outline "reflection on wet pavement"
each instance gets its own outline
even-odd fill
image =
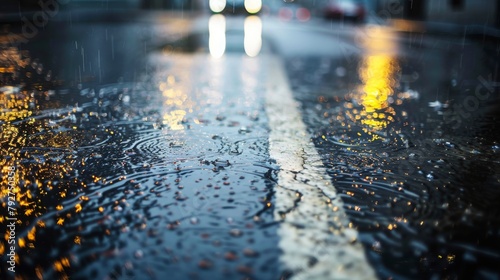
[[[390,104],[394,102],[392,96],[396,81],[393,77],[397,71],[397,66],[394,58],[386,55],[373,55],[365,58],[360,68],[360,75],[361,79],[364,84],[361,96],[357,97],[356,102],[363,105],[363,110],[358,113],[356,109],[353,110],[354,120],[359,118],[361,123],[371,128],[376,131],[385,128],[393,120],[394,111]]]
[[[278,277],[276,235],[271,202],[275,166],[268,160],[266,117],[263,112],[262,86],[258,81],[266,74],[261,61],[236,55],[217,60],[205,55],[174,57],[156,53],[150,55],[148,65],[154,70],[133,83],[122,82],[103,85],[86,84],[66,90],[55,90],[52,81],[31,84],[32,79],[45,76],[29,58],[23,58],[18,49],[2,50],[1,57],[9,59],[2,69],[1,112],[2,177],[6,178],[12,166],[16,168],[15,181],[19,183],[13,191],[16,198],[17,238],[16,276],[25,278],[124,279],[163,279],[166,270],[170,279],[201,278],[217,275],[229,278],[261,276],[267,278]],[[7,178],[1,182],[3,205],[8,205],[9,188]],[[7,236],[1,243],[0,250],[4,256],[10,247]],[[7,208],[3,206],[1,223],[7,225]],[[72,105],[68,95],[78,96]]]
[[[414,56],[414,52],[435,52],[422,46],[408,51],[408,45],[391,46],[391,42],[384,42],[386,48],[374,43],[376,50],[367,46],[366,55],[334,59],[310,57],[293,59],[287,64],[296,98],[303,103],[304,119],[314,137],[314,141],[345,204],[347,213],[358,229],[369,258],[381,278],[414,279],[448,278],[495,279],[498,271],[497,264],[500,257],[500,248],[494,240],[498,240],[499,208],[493,202],[499,199],[498,185],[499,181],[498,140],[492,131],[499,119],[490,105],[499,103],[491,92],[489,103],[481,102],[478,110],[469,110],[468,118],[460,118],[464,125],[451,128],[450,118],[457,115],[449,108],[468,100],[472,105],[472,95],[477,87],[487,92],[480,79],[464,81],[464,86],[457,88],[450,84],[455,100],[445,101],[441,95],[428,94],[429,91],[447,92],[441,77],[452,80],[445,65],[456,62],[458,57],[451,57],[443,63],[428,53],[429,58]],[[489,73],[488,65],[475,61],[459,70],[462,77],[470,76],[469,69],[475,69],[479,73]],[[469,42],[474,52],[470,55],[480,56],[482,51]],[[440,100],[438,108],[428,106],[436,103],[436,97]]]
[[[224,55],[226,47],[226,19],[223,15],[215,14],[210,17],[209,22],[209,50],[211,55],[216,58],[220,58]]]
[[[262,20],[257,16],[249,16],[245,18],[244,27],[245,36],[244,40],[244,44],[245,52],[248,56],[252,57],[256,57],[260,53],[262,46]]]
[[[147,24],[127,25],[74,24],[66,30],[57,26],[22,48],[0,46],[0,83],[1,209],[0,224],[8,226],[15,217],[16,253],[14,260],[19,279],[165,279],[204,279],[213,278],[276,279],[294,272],[283,270],[274,211],[279,208],[274,195],[278,168],[268,154],[269,129],[265,109],[266,78],[270,77],[266,62],[270,34],[275,36],[276,49],[287,55],[287,70],[296,99],[301,102],[303,118],[352,223],[341,226],[343,237],[361,241],[379,278],[495,278],[500,252],[498,244],[500,163],[498,159],[498,84],[496,74],[497,49],[462,40],[415,40],[414,35],[397,35],[380,27],[357,44],[359,48],[342,52],[351,45],[347,40],[325,37],[301,28],[307,38],[289,46],[279,24],[266,31],[261,17],[234,18],[212,15],[201,33],[173,36],[163,25],[152,31]],[[308,168],[323,169],[316,158],[304,158],[303,173],[291,175],[312,189],[309,198],[321,192],[305,174],[314,174]],[[0,242],[2,279],[7,270],[11,239],[9,231]],[[176,39],[172,42],[150,39],[163,31]],[[328,222],[317,226],[328,241],[332,231]],[[293,217],[302,213],[293,207],[278,215]],[[313,267],[322,260],[312,255],[309,262],[298,267]],[[306,195],[292,191],[292,198],[302,203]],[[316,42],[320,54],[305,55]],[[295,224],[289,228],[308,229],[309,224]],[[327,243],[321,257],[330,258]],[[322,208],[336,208],[327,199]],[[358,26],[339,33],[359,32]],[[324,193],[309,201],[323,201]]]

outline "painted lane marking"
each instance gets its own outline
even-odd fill
[[[325,171],[320,157],[311,141],[301,117],[297,103],[293,98],[282,62],[278,57],[270,57],[268,90],[266,94],[266,110],[269,121],[270,132],[269,141],[270,157],[275,160],[280,167],[276,189],[275,210],[274,215],[276,220],[281,222],[278,231],[280,238],[278,246],[283,252],[280,261],[285,268],[293,273],[292,279],[304,280],[313,279],[376,279],[376,275],[374,270],[367,261],[362,245],[357,241],[358,232],[353,227],[344,211],[343,204],[334,187],[331,178]]]

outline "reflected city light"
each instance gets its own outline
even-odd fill
[[[226,20],[224,15],[219,14],[215,14],[210,17],[209,22],[209,50],[211,55],[216,58],[220,58],[224,55],[226,47]]]
[[[363,88],[363,93],[360,97],[359,103],[363,105],[364,109],[361,113],[362,118],[360,122],[376,130],[379,130],[386,127],[389,122],[393,120],[392,117],[394,110],[390,105],[389,99],[393,94],[397,82],[394,77],[397,71],[397,66],[394,58],[388,55],[374,55],[366,57],[360,69],[361,80],[364,83]]]
[[[186,114],[186,111],[182,110],[175,110],[170,112],[163,115],[163,124],[168,125],[171,130],[184,130],[184,125],[182,125],[182,122]]]
[[[262,47],[262,23],[261,19],[257,16],[249,16],[245,19],[244,26],[244,46],[245,52],[248,56],[253,57],[257,56],[260,52]]]
[[[159,89],[162,93],[163,99],[163,108],[165,109],[162,113],[162,124],[172,131],[178,131],[185,130],[185,116],[195,108],[195,101],[187,94],[191,89],[182,84],[178,83],[177,77],[181,76],[187,79],[190,75],[190,70],[181,70],[177,72],[178,76],[168,75],[166,79],[159,82]],[[185,68],[189,69],[189,67]]]
[[[15,211],[0,216],[0,224],[5,225],[10,223],[9,219],[16,218],[15,224],[20,230],[24,228],[27,232],[24,236],[20,234],[17,239],[18,249],[16,257],[16,265],[21,265],[23,260],[20,256],[25,254],[25,250],[31,250],[37,246],[37,239],[36,234],[37,228],[43,228],[45,224],[43,220],[51,219],[44,217],[51,207],[45,203],[51,199],[65,196],[69,189],[62,183],[58,184],[57,180],[64,177],[71,172],[73,162],[69,153],[72,143],[72,137],[63,132],[53,133],[45,133],[45,121],[32,118],[33,111],[29,110],[32,101],[26,91],[16,94],[5,95],[0,89],[0,110],[1,130],[0,144],[2,148],[3,156],[0,160],[1,169],[0,198],[3,209],[15,209]],[[0,254],[10,245],[9,236],[5,235],[0,242]],[[35,137],[40,141],[38,147],[29,147]],[[70,211],[56,213],[56,216],[62,215],[69,218]],[[32,136],[26,131],[33,131]],[[61,275],[64,275],[64,271],[60,270]],[[70,267],[69,261],[65,266]],[[59,153],[55,151],[64,151]]]
[[[5,250],[12,245],[17,245],[15,265],[25,265],[30,262],[30,251],[38,247],[42,240],[36,236],[46,225],[61,220],[71,224],[74,220],[74,214],[82,210],[81,204],[65,209],[62,205],[68,199],[73,199],[77,194],[72,191],[76,188],[86,188],[86,184],[75,177],[73,181],[63,180],[78,173],[72,168],[77,161],[74,150],[75,142],[83,139],[71,120],[77,109],[55,110],[61,104],[48,101],[49,92],[41,83],[30,84],[29,78],[41,72],[41,64],[30,58],[29,53],[13,48],[0,50],[0,71],[3,75],[0,81],[0,145],[2,152],[0,159],[0,202],[3,210],[0,216],[0,225],[10,224],[14,218],[17,231],[17,244],[13,244],[7,235],[0,239],[0,253],[4,255]],[[61,279],[67,279],[64,269],[71,266],[69,260],[65,259],[57,271]],[[23,276],[24,272],[19,271],[15,279],[34,279]],[[18,77],[28,78],[28,82],[20,83]],[[42,279],[43,272],[37,270],[38,279]],[[46,101],[42,105],[38,102],[42,98]],[[60,203],[55,208],[51,203]]]
[[[245,6],[246,11],[251,14],[255,14],[259,12],[262,8],[262,1],[260,0],[245,0],[244,4]]]
[[[10,66],[12,67],[0,67],[0,73],[14,73],[15,71],[14,67]]]
[[[223,11],[226,5],[226,0],[210,0],[209,3],[210,10],[215,13],[218,13]]]
[[[26,67],[30,63],[30,59],[29,55],[25,52],[21,51],[17,48],[13,47],[6,48],[2,48],[0,45],[0,73],[8,73],[15,74],[17,68],[22,68]]]
[[[398,83],[396,77],[399,71],[399,67],[394,55],[394,51],[398,46],[391,40],[384,40],[383,34],[377,34],[377,36],[367,38],[364,45],[367,49],[369,55],[363,59],[359,71],[360,78],[363,83],[361,93],[355,98],[359,104],[363,105],[363,109],[356,114],[356,119],[366,126],[368,131],[378,131],[384,129],[390,123],[394,121],[395,110],[390,106],[393,102],[393,95]]]
[[[0,90],[0,121],[9,123],[8,122],[17,120],[29,117],[32,113],[29,106],[31,99],[30,97],[22,94],[13,94],[20,89],[12,87],[2,87]]]

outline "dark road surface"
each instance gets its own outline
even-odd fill
[[[6,234],[1,243],[1,279],[118,279],[498,279],[500,255],[500,168],[498,66],[500,45],[494,39],[397,32],[388,27],[324,22],[281,22],[275,18],[207,16],[192,19],[154,13],[137,17],[82,21],[78,14],[61,14],[26,43],[20,43],[23,29],[15,23],[5,23],[0,38],[0,125],[2,210],[0,220]]]

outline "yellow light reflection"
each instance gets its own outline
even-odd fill
[[[168,125],[171,130],[184,130],[184,125],[181,124],[186,114],[186,111],[182,110],[175,110],[168,113],[164,114],[163,119],[163,124]]]
[[[179,55],[176,60],[175,73],[168,71],[165,72],[161,71],[155,77],[156,88],[161,92],[157,105],[160,105],[159,112],[159,118],[155,118],[155,126],[168,131],[180,131],[174,134],[181,138],[186,133],[182,132],[187,130],[193,125],[199,125],[203,123],[197,117],[189,114],[201,112],[204,108],[200,104],[200,100],[206,101],[210,100],[208,92],[197,89],[191,81],[195,78],[201,78],[193,69],[194,60],[192,56],[185,56]],[[170,61],[170,57],[166,56],[154,57],[155,63],[165,61]],[[209,58],[209,62],[220,62],[220,60]],[[217,22],[217,18],[222,19],[219,17],[214,17]],[[105,209],[99,209],[100,212]],[[177,142],[182,143],[182,141]]]
[[[209,50],[211,55],[215,58],[219,58],[223,56],[225,52],[226,46],[226,20],[224,15],[219,14],[215,14],[210,17],[209,22]]]
[[[70,262],[68,258],[62,258],[62,259],[55,261],[53,265],[55,270],[59,272],[64,272],[65,268],[66,267],[70,267]]]
[[[360,75],[363,82],[363,94],[359,97],[359,102],[364,107],[360,114],[362,123],[376,130],[379,130],[386,127],[390,120],[388,117],[394,114],[394,110],[390,106],[389,99],[393,94],[397,82],[394,77],[397,71],[397,66],[394,58],[388,55],[371,55],[364,60],[363,65],[360,70]]]
[[[21,94],[5,94],[7,93],[0,88],[0,121],[9,122],[29,117],[33,113],[29,109],[30,100],[29,96]]]
[[[22,52],[17,47],[3,48],[0,47],[0,73],[15,73],[17,68],[23,68],[27,66],[30,62],[30,58],[26,51]]]
[[[56,187],[50,178],[64,178],[72,168],[73,160],[70,151],[74,143],[74,135],[71,130],[56,131],[60,124],[35,115],[36,110],[51,109],[45,107],[41,109],[35,98],[36,94],[43,95],[44,89],[40,86],[36,86],[32,89],[25,85],[25,88],[9,84],[5,85],[1,83],[8,83],[7,79],[0,81],[0,145],[3,155],[0,159],[0,171],[1,175],[0,188],[1,208],[5,209],[4,216],[0,217],[0,224],[10,223],[14,217],[16,225],[25,232],[26,236],[17,236],[19,249],[16,259],[18,265],[27,249],[35,248],[37,231],[36,227],[44,227],[46,223],[40,219],[50,210],[50,206],[43,204],[47,197],[51,198],[64,191],[67,186],[61,183]],[[31,72],[29,54],[23,53],[14,48],[0,51],[0,72],[11,74],[14,79],[17,71]],[[0,242],[0,248],[10,248],[9,236],[4,236]],[[57,104],[47,103],[44,105],[57,106]],[[18,279],[23,279],[21,274]],[[75,180],[74,184],[79,182]]]
[[[262,22],[259,16],[249,16],[245,19],[244,26],[244,46],[245,52],[248,56],[253,57],[257,56],[260,52],[262,47]]]
[[[361,88],[361,93],[354,97],[356,101],[364,107],[360,111],[354,110],[351,111],[353,120],[360,122],[366,126],[364,131],[368,132],[379,131],[385,128],[388,124],[394,120],[395,110],[391,107],[392,101],[392,97],[397,86],[398,82],[396,78],[399,70],[399,66],[393,53],[397,49],[397,45],[392,40],[385,40],[386,36],[383,35],[381,30],[376,36],[370,37],[365,41],[364,45],[368,54],[362,61],[359,71],[360,78],[363,84]]]
[[[15,68],[13,67],[0,67],[0,73],[11,73],[15,72]]]

